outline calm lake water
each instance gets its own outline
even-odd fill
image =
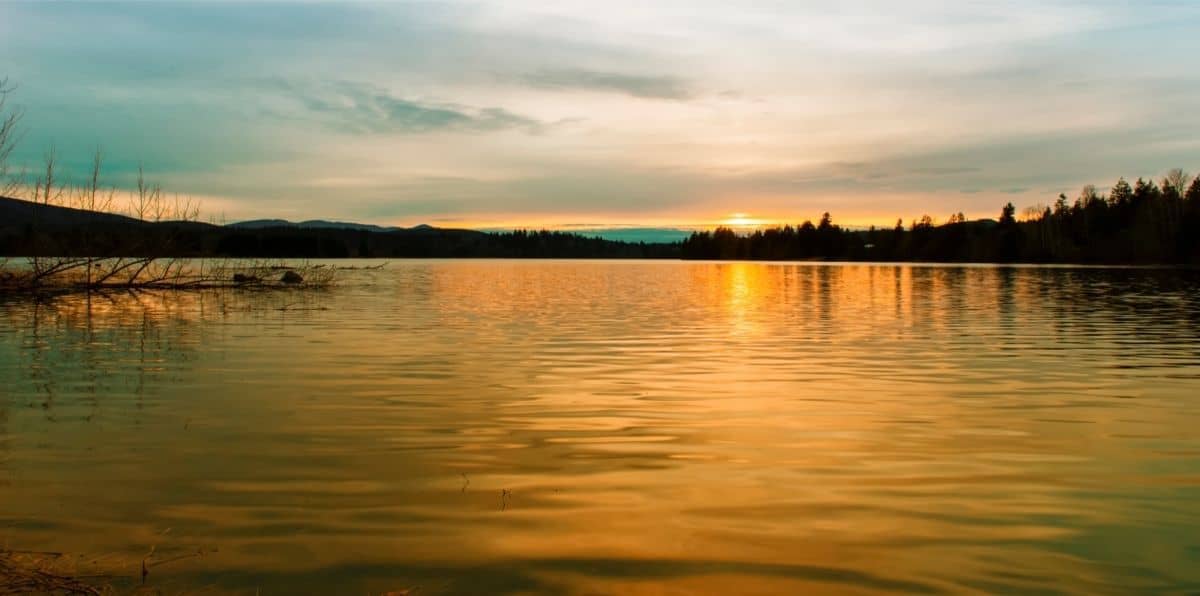
[[[43,301],[0,297],[0,537],[10,549],[52,550],[98,557],[92,564],[139,580],[141,560],[153,549],[147,583],[168,593],[363,594],[418,588],[417,594],[758,594],[915,592],[1186,593],[1200,589],[1200,273],[1167,270],[658,262],[404,261],[376,271],[345,271],[335,290],[116,295]]]

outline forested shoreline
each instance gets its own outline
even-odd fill
[[[1122,178],[1105,193],[1086,185],[1073,201],[1061,194],[1052,205],[1027,208],[1019,215],[1011,202],[1002,208],[997,219],[967,220],[963,213],[954,214],[940,224],[928,215],[890,228],[850,229],[836,224],[829,212],[817,221],[742,232],[726,227],[696,232],[681,243],[637,243],[608,240],[560,231],[524,230],[493,232],[425,227],[382,231],[346,228],[316,229],[284,226],[255,228],[215,225],[196,221],[195,216],[146,218],[56,205],[45,200],[29,201],[0,198],[0,256],[134,257],[151,252],[159,257],[306,258],[544,258],[734,260],[825,260],[834,261],[1131,264],[1200,264],[1200,180],[1174,169],[1158,183],[1139,178],[1132,184]],[[161,200],[152,188],[150,203]]]
[[[1028,208],[1019,216],[1011,202],[1002,208],[997,219],[969,221],[959,212],[940,225],[927,215],[906,225],[901,220],[892,228],[847,229],[835,224],[828,212],[815,225],[809,220],[798,226],[786,225],[743,234],[727,227],[695,233],[682,243],[680,254],[685,259],[894,261],[1028,263],[1127,264],[1200,264],[1200,178],[1193,179],[1181,170],[1173,170],[1159,183],[1139,178],[1132,185],[1122,177],[1106,195],[1087,185],[1073,201],[1061,194],[1053,205]]]
[[[350,228],[306,228],[284,225],[253,228],[207,224],[186,213],[180,216],[172,205],[163,217],[141,217],[0,197],[0,257],[85,257],[104,258],[153,256],[159,258],[612,258],[679,258],[679,243],[622,242],[557,231],[518,230],[507,232],[489,232],[424,226],[390,231],[374,231]],[[156,193],[149,200],[160,201],[160,194]]]

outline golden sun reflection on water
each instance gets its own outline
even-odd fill
[[[416,261],[350,273],[332,292],[136,294],[42,302],[7,299],[0,318],[0,524],[14,547],[109,555],[111,570],[129,575],[153,545],[161,553],[217,552],[164,565],[150,575],[157,588],[235,593],[377,593],[420,585],[421,593],[682,593],[1154,591],[1197,587],[1195,502],[1200,484],[1197,389],[1200,370],[1197,281],[1189,272],[813,264]]]

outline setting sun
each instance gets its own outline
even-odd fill
[[[754,218],[745,213],[734,213],[720,222],[722,225],[734,227],[754,227],[762,225],[767,222],[763,220]]]

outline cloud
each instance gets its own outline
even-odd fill
[[[618,93],[640,98],[674,100],[685,100],[694,96],[694,92],[684,80],[670,76],[646,76],[576,69],[559,69],[555,70],[544,70],[525,76],[522,80],[535,88],[593,91]]]
[[[371,84],[346,81],[306,84],[279,78],[263,80],[264,86],[277,91],[286,98],[296,101],[312,115],[323,118],[327,124],[341,131],[355,133],[381,133],[418,134],[449,131],[454,132],[479,133],[517,129],[532,133],[539,132],[544,125],[539,121],[498,107],[476,108],[448,102],[425,101],[397,96],[382,88]]]
[[[382,223],[482,216],[504,221],[552,214],[564,221],[658,221],[739,211],[787,215],[949,212],[994,213],[999,203],[1040,201],[1058,194],[1038,190],[1156,175],[1172,165],[1198,169],[1200,124],[1187,117],[1200,98],[1200,76],[1184,63],[1199,50],[1200,5],[1178,1],[985,0],[948,7],[937,0],[863,0],[850,5],[772,1],[737,8],[716,0],[640,3],[637,10],[598,10],[587,0],[472,2],[436,1],[416,3],[0,3],[0,72],[22,85],[13,100],[26,108],[26,135],[11,164],[34,167],[49,144],[59,147],[68,174],[86,171],[91,148],[101,144],[119,184],[127,184],[138,163],[170,189],[226,200],[244,215],[365,219]]]

